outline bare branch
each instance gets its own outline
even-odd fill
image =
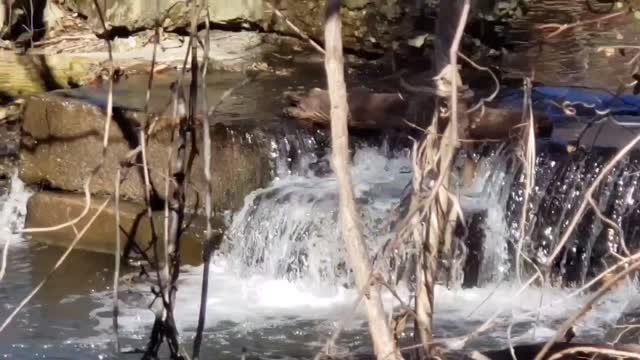
[[[593,295],[591,299],[584,304],[579,311],[565,321],[558,329],[555,335],[549,339],[537,355],[535,360],[542,360],[555,342],[561,339],[568,330],[573,326],[575,322],[591,310],[594,305],[605,295],[610,292],[613,287],[628,275],[640,268],[640,252],[639,252],[630,257],[633,262],[626,268],[606,281],[597,292]]]
[[[618,152],[604,167],[600,172],[592,184],[585,193],[582,201],[578,209],[557,245],[547,260],[546,265],[549,272],[553,263],[564,247],[583,215],[589,204],[589,200],[605,176],[640,142],[640,135],[638,135]]]
[[[580,26],[597,23],[617,17],[625,14],[629,14],[627,9],[614,13],[605,15],[594,19],[582,21],[578,21],[570,24],[547,24],[538,26],[538,29],[544,30],[549,29],[555,29],[552,33],[546,36],[546,39],[553,37],[568,29],[574,28]]]
[[[119,198],[120,192],[121,170],[119,168],[116,173],[116,177],[114,185],[115,189],[114,199],[115,205],[115,219],[116,224],[115,228],[116,236],[116,244],[114,257],[115,261],[113,279],[113,307],[112,312],[114,333],[115,337],[115,350],[116,354],[120,353],[118,324],[119,308],[118,290],[120,269],[121,252],[120,207],[120,200]]]
[[[350,170],[349,157],[347,117],[348,113],[347,94],[344,76],[344,62],[342,48],[342,26],[340,16],[340,0],[327,0],[325,24],[325,43],[326,49],[325,64],[331,108],[332,162],[339,188],[341,228],[351,265],[354,272],[357,287],[364,297],[368,315],[370,332],[374,346],[374,350],[379,360],[390,356],[393,360],[402,358],[393,340],[382,302],[379,284],[370,281],[371,265],[367,248],[362,235],[361,224],[354,200]]]
[[[313,47],[321,53],[325,55],[325,50],[316,42],[296,26],[283,14],[276,8],[272,5],[270,1],[263,2],[279,17],[285,21],[285,23],[301,37],[305,40],[309,42]]]

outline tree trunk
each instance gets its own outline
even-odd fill
[[[353,195],[349,159],[347,117],[348,111],[346,87],[344,77],[344,62],[342,48],[342,41],[340,11],[340,0],[327,0],[327,7],[325,29],[325,45],[326,49],[325,62],[331,107],[332,163],[339,184],[340,214],[342,233],[353,270],[357,287],[362,292],[367,311],[370,331],[377,359],[400,359],[401,357],[392,336],[381,298],[380,285],[373,281],[371,264],[367,247],[363,239],[361,225]]]

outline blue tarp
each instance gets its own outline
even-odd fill
[[[563,103],[568,102],[572,104],[577,116],[581,116],[590,117],[595,116],[597,112],[602,112],[608,110],[614,115],[620,115],[637,116],[640,123],[640,96],[630,95],[618,95],[613,92],[604,90],[579,87],[565,87],[537,85],[532,88],[532,103],[535,111],[544,112],[552,119],[556,121],[560,121],[569,117],[561,107]],[[523,97],[523,93],[522,89],[502,89],[496,101],[496,105],[514,108],[522,108]]]

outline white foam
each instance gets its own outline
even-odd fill
[[[18,177],[17,170],[12,176],[11,181],[11,185],[8,193],[0,197],[0,245],[4,245],[7,240],[11,241],[12,246],[22,243],[23,236],[15,231],[23,228],[26,214],[26,208],[27,202],[32,193]]]
[[[274,278],[305,279],[312,283],[344,284],[350,282],[344,246],[339,230],[337,181],[333,175],[325,176],[291,176],[276,180],[267,188],[255,191],[246,198],[244,207],[235,215],[226,235],[222,251],[229,254],[231,264],[242,276],[262,275]],[[382,229],[391,207],[400,200],[400,195],[411,178],[408,158],[402,155],[389,158],[375,149],[365,148],[357,150],[354,156],[352,172],[355,198],[359,203],[369,246],[373,250],[379,249],[387,238],[389,232]]]
[[[224,322],[232,322],[223,329],[215,330],[221,340],[225,338],[225,331],[233,333],[265,328],[284,328],[302,320],[316,321],[325,324],[325,329],[331,329],[341,320],[352,317],[353,321],[345,324],[347,329],[361,329],[366,318],[362,304],[354,313],[354,306],[358,298],[356,291],[338,286],[312,286],[299,282],[292,282],[257,276],[243,278],[225,269],[225,259],[217,258],[210,275],[206,328],[210,330]],[[500,310],[495,326],[480,338],[506,344],[508,323],[513,322],[512,341],[516,343],[541,341],[553,336],[560,323],[580,309],[590,297],[590,294],[568,297],[572,289],[529,288],[516,297],[519,287],[515,284],[508,283],[495,287],[450,290],[440,286],[436,286],[435,329],[437,336],[461,336],[469,333]],[[638,302],[638,290],[633,284],[628,283],[609,294],[575,325],[577,335],[589,340],[601,337],[615,323],[629,302]],[[194,333],[198,318],[200,287],[202,267],[186,268],[180,279],[176,311],[181,336],[190,337]],[[141,340],[145,339],[153,321],[153,314],[147,308],[150,298],[146,296],[133,302],[122,304],[120,317],[121,335]],[[106,305],[92,314],[101,322],[97,329],[105,333],[111,333],[110,292],[96,295]],[[384,294],[387,310],[392,303],[398,305],[389,292]],[[412,301],[406,290],[399,293],[406,302]],[[140,286],[134,291],[148,294],[148,288]],[[314,329],[300,329],[313,334]],[[90,340],[95,345],[96,337]]]
[[[291,175],[274,181],[268,188],[256,191],[248,197],[245,206],[233,219],[226,251],[215,257],[211,266],[206,327],[224,342],[225,331],[240,332],[255,329],[291,326],[301,320],[312,320],[326,324],[325,330],[340,320],[354,316],[353,329],[362,326],[365,315],[361,306],[353,312],[358,293],[341,285],[347,280],[340,275],[326,276],[344,257],[342,242],[338,235],[336,182],[334,177],[309,175],[304,177]],[[512,336],[516,341],[538,340],[549,337],[560,322],[578,310],[589,298],[589,294],[568,298],[571,289],[529,288],[516,297],[519,287],[511,282],[495,285],[500,276],[486,278],[487,284],[481,288],[450,290],[440,286],[436,287],[435,328],[438,335],[459,336],[470,332],[501,309],[498,324],[486,336],[505,344],[508,322],[515,321]],[[385,240],[374,231],[393,205],[412,176],[405,171],[409,165],[408,158],[401,156],[390,158],[373,149],[360,149],[354,156],[353,177],[355,197],[362,203],[364,222],[369,229],[369,246],[374,247]],[[579,336],[600,336],[606,327],[615,322],[627,304],[638,297],[635,286],[628,284],[611,293],[580,321],[575,330]],[[176,316],[181,333],[185,336],[193,334],[198,318],[202,267],[185,267],[178,284]],[[151,299],[147,285],[134,285],[130,293],[146,295],[127,299],[121,305],[121,334],[135,338],[148,334],[154,315],[146,309]],[[492,167],[495,177],[481,181],[480,197],[466,198],[468,202],[501,209],[488,213],[489,229],[498,235],[507,231],[506,224],[502,221],[505,196],[501,191],[510,187],[496,169]],[[495,236],[493,248],[487,247],[489,262],[483,265],[483,272],[501,273],[506,253],[505,237]],[[110,293],[95,295],[105,306],[92,314],[100,320],[99,330],[111,332]],[[286,280],[287,269],[279,261],[288,261],[305,252],[303,265],[308,268],[291,282]],[[384,299],[388,306],[399,303],[387,292]],[[407,303],[412,301],[405,288],[400,294]],[[246,256],[250,261],[238,262]]]
[[[548,338],[549,334],[554,335],[559,323],[580,310],[590,298],[592,294],[585,294],[569,297],[574,289],[542,288],[530,287],[518,294],[520,287],[513,282],[498,286],[458,290],[449,290],[438,286],[436,290],[436,323],[478,324],[492,317],[499,311],[498,322],[504,325],[490,330],[490,337],[495,340],[506,341],[506,325],[511,322],[522,325],[527,331],[520,330],[516,340],[539,341]],[[625,285],[613,291],[606,296],[574,326],[578,336],[596,337],[603,335],[607,328],[614,324],[628,305],[640,298],[635,284],[628,281]],[[530,337],[535,333],[535,338]]]

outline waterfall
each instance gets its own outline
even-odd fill
[[[296,334],[303,353],[312,356],[319,343],[346,314],[354,314],[356,320],[349,323],[347,333],[365,334],[363,307],[354,313],[357,293],[354,289],[340,233],[336,179],[329,169],[328,154],[297,152],[300,143],[290,139],[288,145],[281,139],[274,141],[274,158],[282,165],[271,185],[247,195],[243,208],[232,215],[222,248],[212,260],[207,318],[208,345],[232,353],[255,338],[263,340],[273,352],[265,357],[289,356],[290,337],[281,334]],[[480,266],[474,270],[477,277],[464,290],[437,285],[435,323],[438,337],[459,336],[469,333],[499,309],[505,310],[492,332],[486,335],[479,348],[505,347],[507,327],[513,322],[513,339],[517,342],[541,341],[547,338],[567,314],[577,311],[590,296],[582,294],[568,295],[572,289],[530,287],[517,297],[519,285],[511,280],[513,263],[513,242],[517,237],[522,202],[521,165],[509,150],[491,147],[481,154],[475,184],[460,194],[467,223],[476,221],[464,242],[482,241],[476,257]],[[373,254],[392,236],[388,227],[389,214],[402,199],[412,178],[409,155],[406,150],[391,150],[387,147],[363,146],[353,152],[352,170],[354,193],[360,210],[367,244]],[[529,207],[533,214],[526,249],[531,254],[543,253],[544,244],[554,237],[546,230],[553,224],[566,224],[575,208],[568,200],[581,198],[575,190],[580,184],[584,187],[602,165],[605,158],[596,156],[569,155],[560,147],[540,143],[535,190]],[[585,339],[600,338],[637,293],[634,287],[626,282],[595,307],[576,327],[576,332]],[[153,314],[145,311],[151,299],[147,283],[130,283],[134,291],[122,291],[121,335],[139,339],[153,321]],[[181,334],[188,337],[195,330],[202,268],[184,267],[178,286],[176,316]],[[634,226],[627,217],[638,196],[634,188],[638,178],[630,169],[630,161],[610,176],[613,183],[597,202],[608,203],[628,231]],[[100,323],[95,329],[111,336],[111,293],[103,292],[92,297],[103,306],[91,314]],[[597,254],[602,238],[584,231],[576,239],[596,239],[591,248]],[[385,304],[394,304],[393,296],[385,292]],[[560,200],[569,210],[556,212]],[[548,204],[555,204],[554,211],[548,211]],[[558,194],[566,194],[567,198],[555,199]],[[597,233],[596,227],[584,227]],[[281,154],[291,154],[291,160]]]
[[[293,175],[277,179],[268,188],[255,191],[246,198],[245,205],[235,216],[228,230],[224,250],[242,275],[249,276],[257,273],[274,277],[292,280],[304,279],[316,283],[350,283],[348,267],[345,260],[345,250],[340,233],[338,214],[338,189],[334,174],[323,174],[310,171],[307,176]],[[391,154],[378,149],[365,147],[357,150],[354,155],[352,172],[355,198],[360,207],[367,243],[372,251],[379,249],[389,237],[388,230],[383,229],[391,209],[400,199],[401,194],[411,180],[410,163],[407,152]]]
[[[334,175],[328,170],[327,154],[324,158],[307,158],[295,172],[290,171],[276,179],[269,187],[255,191],[247,197],[243,208],[234,216],[227,233],[224,251],[241,275],[250,276],[257,273],[294,281],[303,279],[315,283],[350,284],[349,269],[339,229],[337,184]],[[468,285],[486,285],[511,276],[516,245],[520,236],[520,217],[523,199],[522,166],[511,150],[489,145],[481,152],[475,183],[461,192],[461,202],[468,222],[473,216],[482,213],[479,227],[462,240],[469,246],[481,240],[480,263],[473,271],[478,274],[464,274],[478,279]],[[576,211],[584,193],[613,153],[613,149],[593,149],[588,152],[568,153],[564,147],[552,143],[538,142],[536,182],[530,198],[528,224],[525,235],[525,252],[539,263],[544,263],[551,248],[555,245]],[[411,166],[407,150],[392,152],[385,148],[361,147],[354,153],[352,173],[356,201],[360,208],[368,245],[372,252],[380,248],[391,235],[388,226],[390,210],[398,204],[411,179]],[[567,283],[584,282],[615,261],[609,251],[622,252],[620,236],[590,211],[580,223],[556,267],[555,274]],[[633,157],[621,163],[605,180],[595,200],[601,212],[620,225],[627,248],[637,248],[640,211],[637,206],[640,195],[636,189],[640,174],[638,160]]]
[[[0,245],[4,245],[7,240],[15,243],[22,241],[22,235],[17,233],[16,230],[20,229],[24,226],[24,222],[26,214],[26,204],[32,192],[25,188],[25,184],[19,179],[17,170],[10,179],[10,187],[7,193],[0,196]]]
[[[637,190],[638,181],[640,177],[640,156],[635,152],[619,163],[605,178],[594,195],[594,202],[602,215],[609,218],[622,230],[621,235],[606,223],[592,210],[587,211],[572,234],[556,264],[555,271],[558,278],[569,284],[581,284],[617,261],[615,254],[623,254],[624,249],[621,245],[623,241],[630,252],[637,250],[640,244],[640,210],[638,206],[640,195]],[[529,210],[531,212],[529,229],[530,233],[526,251],[540,263],[545,262],[550,251],[555,247],[583,200],[584,194],[609,160],[615,154],[616,149],[595,147],[587,151],[568,152],[563,148],[545,143],[539,150],[537,161],[536,183]],[[513,226],[519,217],[522,200],[514,193],[506,207],[511,215],[508,220]]]

